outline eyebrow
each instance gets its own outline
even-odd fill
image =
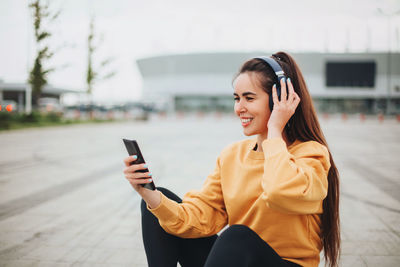
[[[255,95],[257,94],[250,92],[244,92],[242,95],[242,96]],[[240,96],[238,94],[234,93],[232,94],[235,96]]]

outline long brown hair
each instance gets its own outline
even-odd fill
[[[331,267],[337,266],[340,253],[340,231],[339,208],[339,174],[319,123],[313,103],[302,74],[295,60],[288,54],[284,52],[278,52],[272,56],[282,68],[287,78],[290,77],[292,83],[295,91],[301,100],[294,114],[290,119],[284,130],[290,142],[297,140],[304,141],[316,141],[328,148],[331,166],[328,175],[328,193],[323,202],[323,213],[321,216],[322,227],[321,232],[321,240],[323,245],[325,261]],[[271,97],[272,95],[272,85],[276,82],[274,73],[263,60],[257,59],[250,59],[242,65],[236,77],[241,74],[247,72],[253,72],[257,74],[258,82],[266,93]]]

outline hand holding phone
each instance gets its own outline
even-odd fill
[[[131,160],[129,164],[130,165],[138,164],[138,167],[142,166],[146,162],[145,161],[138,145],[136,141],[136,140],[123,139],[123,141],[127,150],[129,155],[131,156],[135,155],[137,156],[137,160]],[[149,177],[145,176],[139,176],[136,180],[140,179],[144,183],[140,183],[141,186],[146,188],[150,190],[155,190],[156,188],[153,181],[149,182]],[[148,168],[146,168],[142,167],[142,168],[138,168],[135,172],[136,173],[147,173],[149,172]]]

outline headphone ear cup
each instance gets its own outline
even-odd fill
[[[279,102],[280,101],[281,95],[281,90],[280,81],[276,83],[276,90],[278,98]],[[269,103],[270,111],[272,112],[274,104],[273,101],[273,95],[271,90],[271,94],[269,98]]]
[[[270,112],[272,112],[274,104],[273,106],[273,100],[272,91],[271,94],[269,97],[269,104]]]

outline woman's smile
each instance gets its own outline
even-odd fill
[[[253,119],[254,118],[242,117],[240,119],[242,123],[242,126],[245,127],[249,126],[250,124]]]

